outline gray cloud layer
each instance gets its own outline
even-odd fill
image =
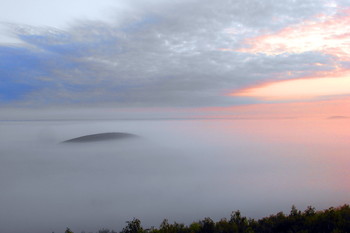
[[[268,81],[299,77],[319,69],[332,69],[330,57],[318,53],[284,54],[277,56],[258,55],[219,50],[225,48],[233,50],[242,47],[243,38],[255,36],[267,31],[275,31],[289,25],[300,21],[319,13],[328,13],[335,9],[324,1],[307,0],[299,1],[290,0],[282,1],[267,0],[263,1],[192,1],[167,3],[156,1],[146,3],[142,1],[133,1],[130,5],[129,11],[118,12],[115,23],[91,21],[77,21],[67,30],[63,31],[50,28],[38,28],[19,26],[14,30],[16,34],[26,45],[26,51],[39,60],[36,69],[43,71],[38,74],[29,67],[12,79],[17,82],[33,83],[33,81],[41,83],[34,90],[25,92],[15,101],[28,104],[82,104],[91,105],[104,103],[116,106],[201,106],[241,104],[248,101],[224,95],[234,90]],[[329,66],[315,67],[314,63],[330,63]],[[292,76],[285,75],[290,71],[295,72]]]

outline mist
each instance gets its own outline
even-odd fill
[[[28,232],[63,232],[67,226],[75,232],[94,232],[103,227],[119,231],[125,226],[125,222],[135,217],[140,219],[145,227],[158,226],[164,218],[187,224],[208,216],[215,220],[229,216],[231,212],[239,209],[244,215],[254,218],[262,217],[280,211],[288,212],[293,204],[302,209],[309,205],[322,208],[344,204],[349,201],[347,194],[350,190],[347,180],[349,173],[346,165],[350,162],[346,153],[350,149],[346,141],[350,131],[344,126],[348,119],[332,120],[314,120],[292,119],[271,120],[170,120],[38,121],[0,121],[0,232]],[[82,136],[108,132],[118,132],[136,135],[138,137],[127,139],[96,142],[62,144],[63,141]]]

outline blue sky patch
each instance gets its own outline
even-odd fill
[[[6,47],[0,47],[0,101],[11,101],[20,99],[25,95],[40,88],[48,83],[38,80],[37,77],[44,76],[48,73],[45,70],[43,64],[44,58],[37,54],[32,52],[28,49],[24,48]]]

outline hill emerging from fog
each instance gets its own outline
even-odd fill
[[[84,143],[95,142],[106,141],[117,140],[126,139],[137,138],[138,136],[133,134],[118,132],[110,132],[108,133],[103,133],[87,135],[78,137],[63,141],[62,143]]]

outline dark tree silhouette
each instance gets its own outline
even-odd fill
[[[153,227],[149,229],[143,229],[140,220],[135,218],[131,221],[127,221],[127,226],[122,229],[121,233],[350,233],[350,209],[349,205],[344,205],[337,208],[331,208],[321,211],[316,211],[314,207],[309,206],[302,212],[293,205],[290,212],[287,216],[282,212],[258,220],[250,219],[241,215],[240,211],[232,212],[229,220],[224,218],[215,223],[211,218],[206,218],[200,221],[192,223],[188,226],[174,222],[172,225],[167,219],[164,219],[160,225],[159,229]],[[117,233],[106,229],[102,229],[97,233]],[[65,233],[73,233],[68,227]]]
[[[73,233],[75,232],[71,231],[69,227],[67,227],[65,233]]]
[[[135,218],[131,221],[127,221],[127,226],[120,232],[123,233],[140,233],[144,232],[142,227],[141,225],[141,221],[138,219]]]

